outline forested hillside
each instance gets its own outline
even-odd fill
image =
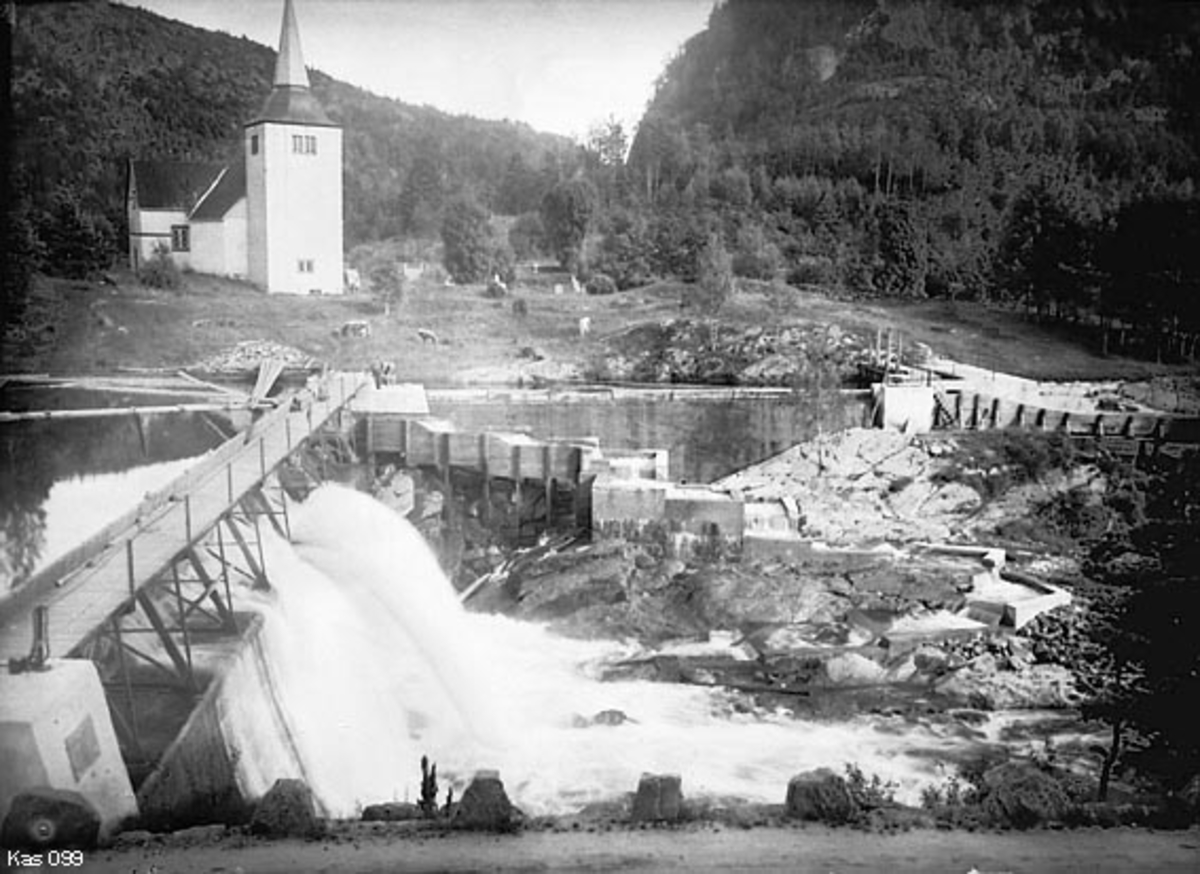
[[[652,237],[668,223],[674,236],[695,242],[716,230],[744,273],[783,271],[795,282],[813,282],[858,293],[909,296],[942,295],[1011,301],[1065,317],[1099,317],[1120,329],[1139,324],[1160,354],[1193,354],[1200,329],[1200,209],[1195,190],[1200,142],[1200,4],[1149,0],[971,0],[727,0],[667,66],[635,139],[623,180]],[[630,248],[628,230],[617,248]]]
[[[13,93],[16,122],[16,183],[29,208],[25,229],[54,237],[54,228],[73,221],[90,227],[99,246],[121,238],[125,160],[129,158],[229,159],[240,150],[242,125],[258,110],[271,88],[275,51],[246,39],[207,31],[115,3],[81,2],[20,7],[14,43]],[[445,201],[464,191],[498,211],[519,211],[538,201],[576,150],[567,139],[535,132],[526,125],[449,115],[431,107],[405,105],[311,71],[312,86],[331,118],[344,125],[346,245],[406,233],[435,234]],[[53,239],[33,241],[44,248]]]

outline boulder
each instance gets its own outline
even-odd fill
[[[485,831],[510,831],[515,829],[518,823],[518,813],[509,800],[497,770],[481,770],[476,773],[459,801],[454,820],[456,826],[467,829]]]
[[[645,773],[640,778],[631,813],[631,819],[635,822],[677,822],[683,818],[683,801],[681,789],[681,776],[673,774],[663,774],[657,775]]]
[[[1062,709],[1078,706],[1081,696],[1070,671],[1061,665],[1036,665],[1020,671],[999,670],[995,656],[987,654],[974,660],[966,667],[938,681],[935,685],[935,690],[968,707],[984,710],[1023,709]]]
[[[272,837],[315,837],[324,833],[325,827],[324,821],[318,816],[314,797],[310,788],[302,779],[282,778],[277,780],[255,808],[250,824],[251,833]]]
[[[363,809],[362,821],[403,821],[419,819],[423,817],[421,809],[415,804],[408,802],[386,802],[369,805]]]
[[[824,680],[829,685],[843,687],[874,685],[883,682],[887,673],[886,669],[875,661],[861,654],[852,652],[844,652],[833,656],[824,662]]]
[[[833,824],[845,823],[854,819],[860,811],[844,778],[826,767],[798,774],[789,781],[786,799],[786,815],[792,818],[817,821]]]
[[[1048,774],[1028,765],[1005,763],[985,771],[982,783],[982,803],[986,812],[997,821],[1019,828],[1028,828],[1038,824],[1062,820],[1070,805],[1070,800],[1060,783]]]
[[[0,846],[11,850],[94,849],[97,845],[101,824],[100,815],[92,804],[79,792],[45,787],[35,787],[20,792],[12,798],[11,805],[0,829]]]

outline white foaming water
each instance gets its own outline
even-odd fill
[[[274,690],[303,773],[267,773],[263,777],[304,776],[331,816],[353,816],[366,804],[390,800],[417,800],[421,754],[437,763],[443,786],[454,785],[458,795],[478,768],[498,769],[512,800],[529,814],[573,812],[586,803],[633,791],[642,772],[681,773],[685,795],[737,796],[752,801],[782,802],[789,777],[804,770],[853,763],[899,785],[898,798],[915,803],[922,786],[944,779],[935,759],[965,742],[896,719],[856,720],[834,724],[803,722],[784,715],[735,713],[720,690],[646,682],[598,682],[596,665],[628,655],[629,647],[613,641],[585,642],[557,637],[537,625],[466,612],[420,536],[408,522],[366,495],[326,485],[291,514],[293,544],[267,542],[273,591],[262,636]],[[576,719],[612,709],[623,710],[631,722],[578,727]],[[234,738],[238,749],[261,749],[268,745],[261,737]],[[260,719],[241,731],[276,731]]]

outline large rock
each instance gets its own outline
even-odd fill
[[[836,687],[847,687],[877,685],[886,679],[887,670],[877,662],[861,654],[852,652],[843,652],[833,656],[824,662],[824,683]]]
[[[498,773],[493,770],[482,770],[477,772],[460,799],[454,820],[455,825],[466,829],[488,831],[512,831],[519,825],[517,811],[510,802]]]
[[[628,599],[628,583],[635,569],[632,551],[625,543],[598,544],[589,549],[549,556],[521,573],[518,614],[523,618],[545,621],[564,618],[589,607],[622,603]]]
[[[664,774],[656,775],[647,773],[641,776],[633,803],[631,817],[633,822],[676,822],[682,819],[684,810],[680,775]]]
[[[989,770],[983,776],[982,804],[990,816],[1003,823],[1019,828],[1027,828],[1037,825],[1061,820],[1070,805],[1070,800],[1062,786],[1051,776],[1031,766],[1006,762]]]
[[[935,684],[935,690],[968,707],[984,710],[1027,709],[1064,709],[1078,706],[1081,696],[1070,671],[1059,665],[1037,665],[1018,671],[1000,669],[994,656],[987,654],[972,661],[968,666],[945,677]]]
[[[92,849],[97,845],[101,823],[100,815],[92,804],[79,792],[43,787],[36,787],[22,791],[13,797],[9,810],[0,829],[0,846],[11,850]]]
[[[786,799],[786,816],[798,819],[819,821],[832,824],[838,824],[852,821],[860,812],[844,778],[826,767],[797,775],[789,781]]]
[[[318,816],[314,796],[308,785],[301,779],[282,778],[277,780],[258,804],[251,819],[250,828],[253,833],[273,837],[315,837],[324,833],[325,825],[322,819]]]
[[[362,821],[403,821],[421,819],[424,815],[417,805],[410,802],[384,802],[366,806],[362,811]]]

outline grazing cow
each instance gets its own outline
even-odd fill
[[[346,293],[355,294],[361,292],[361,279],[359,271],[353,268],[345,268],[344,273],[344,284]]]
[[[370,323],[364,320],[351,320],[342,324],[335,332],[336,335],[343,337],[356,337],[365,338],[371,336],[371,328]]]
[[[417,330],[417,333],[423,344],[428,343],[435,345],[439,345],[439,339],[434,331],[422,328]]]
[[[578,330],[580,338],[585,338],[591,333],[591,321],[590,316],[584,316],[579,319]]]

